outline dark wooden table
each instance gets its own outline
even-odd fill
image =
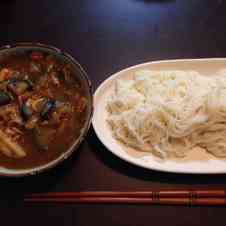
[[[24,41],[36,41],[54,45],[70,53],[81,63],[88,73],[95,88],[105,79],[116,71],[135,64],[153,60],[177,58],[226,57],[226,2],[222,0],[79,0],[41,0],[37,1],[25,0],[0,0],[0,45]],[[57,226],[68,225],[79,226],[97,225],[120,226],[165,225],[169,226],[194,225],[225,225],[226,216],[224,207],[190,207],[117,205],[75,205],[53,204],[39,205],[23,204],[13,200],[23,192],[71,191],[94,190],[142,190],[166,188],[219,187],[225,187],[226,175],[207,176],[181,175],[163,173],[145,170],[131,165],[110,154],[102,145],[91,128],[85,141],[74,155],[68,160],[50,172],[42,174],[38,176],[21,179],[0,179],[0,225],[19,225],[28,226],[52,225]]]

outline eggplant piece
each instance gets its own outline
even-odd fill
[[[50,100],[46,101],[40,113],[40,115],[41,119],[46,120],[48,119],[50,114],[55,107],[56,105],[56,101],[54,100]]]
[[[10,103],[12,99],[9,94],[1,90],[0,91],[0,106],[2,106]]]
[[[18,95],[20,95],[29,90],[32,90],[33,89],[33,85],[31,81],[29,80],[21,80],[14,79],[10,80],[7,86],[7,88],[15,94]]]
[[[27,103],[23,103],[20,107],[20,111],[22,118],[26,121],[30,118],[31,118],[33,112],[32,111],[26,104]]]

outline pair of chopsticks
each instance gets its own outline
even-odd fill
[[[203,205],[208,206],[226,205],[226,190],[165,190],[160,191],[109,191],[69,192],[63,192],[43,193],[39,193],[27,194],[23,197],[25,202],[39,203],[69,203],[110,204],[147,204],[170,205]]]

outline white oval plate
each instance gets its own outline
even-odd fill
[[[169,172],[199,174],[215,174],[226,173],[226,159],[218,159],[211,155],[200,149],[190,152],[189,156],[183,159],[175,159],[161,160],[149,153],[139,152],[122,144],[113,138],[110,130],[106,122],[107,113],[106,108],[106,104],[108,97],[112,94],[115,80],[118,79],[128,79],[132,77],[135,71],[143,69],[158,70],[194,70],[206,75],[210,76],[218,71],[226,68],[226,58],[209,58],[207,59],[190,59],[170,60],[151,62],[146,63],[130,67],[113,75],[103,82],[96,91],[94,95],[94,113],[92,123],[95,131],[100,140],[106,147],[109,150],[114,154],[124,160],[131,163],[148,169]]]

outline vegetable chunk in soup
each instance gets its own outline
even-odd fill
[[[15,169],[29,168],[42,165],[56,159],[62,152],[66,151],[79,136],[87,115],[87,100],[85,97],[85,92],[80,83],[73,74],[74,73],[70,65],[61,59],[47,52],[27,50],[5,56],[0,62],[0,166]]]

